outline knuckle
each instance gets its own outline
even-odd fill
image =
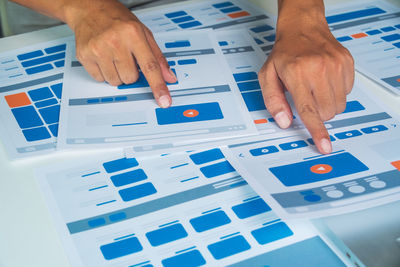
[[[309,103],[302,103],[304,104],[300,104],[298,108],[298,113],[303,115],[306,116],[310,114],[317,114],[318,112],[315,106]]]
[[[151,60],[147,62],[141,66],[143,71],[146,72],[152,72],[159,71],[160,69],[159,63],[158,62],[154,60]]]

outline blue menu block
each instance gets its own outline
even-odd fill
[[[340,22],[354,19],[359,18],[376,15],[385,13],[387,12],[379,8],[369,8],[367,9],[359,10],[330,16],[326,17],[328,24]]]
[[[226,41],[220,41],[219,44],[219,46],[227,46],[228,44],[228,42]]]
[[[112,161],[103,163],[103,167],[104,167],[107,173],[111,173],[127,169],[135,167],[139,165],[138,161],[134,158],[122,158],[120,159],[114,160]]]
[[[54,65],[59,68],[66,66],[65,65],[65,60],[62,60],[54,62]]]
[[[25,139],[29,142],[47,139],[51,137],[48,131],[45,127],[37,127],[39,128],[35,128],[24,130],[22,132],[25,137]]]
[[[125,239],[115,242],[101,246],[100,249],[103,255],[106,260],[110,260],[128,255],[135,253],[136,253],[143,250],[143,248],[138,239],[138,238],[134,237],[130,237],[130,238]]]
[[[297,141],[291,142],[280,144],[279,147],[283,150],[290,150],[299,148],[308,146],[306,142],[302,140]]]
[[[220,159],[224,158],[224,156],[220,149],[218,148],[213,149],[209,150],[194,154],[192,154],[189,156],[193,162],[197,165],[198,165],[214,161]]]
[[[259,148],[255,149],[252,149],[249,151],[252,156],[259,156],[268,154],[275,153],[279,151],[277,147],[275,146],[268,146]]]
[[[136,88],[149,87],[149,84],[143,73],[140,70],[139,72],[139,76],[137,81],[133,83],[129,84],[123,84],[118,86],[117,88],[120,89],[127,89]]]
[[[285,186],[294,186],[317,182],[356,173],[368,170],[369,168],[348,152],[342,153],[307,161],[305,161],[277,167],[273,167],[269,169]],[[318,168],[320,166],[327,170],[326,165],[330,166],[332,170],[319,172],[313,171],[313,167]]]
[[[258,33],[268,31],[273,29],[274,28],[268,25],[263,25],[261,26],[256,27],[249,29],[252,31],[256,33]]]
[[[44,64],[46,65],[42,65],[35,67],[25,69],[25,71],[28,75],[32,75],[38,73],[46,71],[53,69],[53,66],[50,64]]]
[[[185,17],[181,17],[173,19],[171,20],[175,23],[180,23],[190,21],[195,19],[191,16],[183,16]]]
[[[165,47],[168,48],[175,48],[190,47],[191,45],[189,41],[187,40],[180,40],[182,41],[169,42],[165,43]]]
[[[30,106],[24,106],[26,107],[15,108],[11,110],[20,128],[25,129],[23,128],[28,128],[35,127],[43,125],[43,123],[36,111],[34,107]]]
[[[192,27],[201,26],[202,24],[198,21],[191,21],[193,22],[189,22],[180,24],[177,25],[183,29],[192,28]]]
[[[186,15],[188,14],[184,11],[175,11],[177,12],[173,12],[165,14],[166,17],[169,18],[173,18]]]
[[[30,52],[23,54],[17,55],[17,58],[21,61],[31,59],[37,57],[43,56],[44,54],[41,50],[37,50],[35,51]]]
[[[152,246],[159,246],[173,241],[187,237],[188,235],[186,231],[183,226],[179,223],[171,225],[146,233],[146,236]]]
[[[221,175],[225,174],[236,171],[228,161],[224,161],[219,163],[218,163],[200,168],[200,170],[204,175],[207,178],[212,178]]]
[[[233,212],[236,214],[239,219],[244,219],[266,212],[271,211],[271,209],[263,199],[259,198],[258,199],[252,200],[232,207]]]
[[[222,8],[230,6],[233,6],[233,3],[231,2],[222,2],[224,3],[213,4],[212,6],[219,9]]]
[[[293,235],[293,233],[289,227],[284,223],[283,222],[279,222],[274,224],[263,227],[252,231],[251,233],[258,243],[262,245],[276,241],[284,238]]]
[[[348,131],[334,134],[338,139],[346,139],[362,135],[362,133],[360,131],[356,130],[350,130],[352,131]]]
[[[164,125],[182,123],[187,123],[192,122],[214,120],[223,119],[223,115],[219,105],[217,102],[213,102],[209,103],[195,104],[189,105],[175,106],[168,108],[158,108],[155,110],[158,124],[160,125]]]
[[[257,91],[249,92],[246,93],[242,93],[242,96],[249,111],[251,112],[253,111],[264,110],[266,109],[263,98],[261,90]]]
[[[185,65],[196,64],[197,62],[197,60],[195,59],[182,59],[177,61],[178,65]]]
[[[215,259],[219,260],[228,257],[242,252],[250,249],[251,247],[250,245],[243,236],[239,235],[231,238],[220,241],[216,243],[211,244],[207,246],[208,249]]]
[[[119,213],[115,213],[110,215],[109,216],[110,221],[115,222],[115,221],[119,221],[125,219],[127,217],[125,212],[117,212]]]
[[[36,108],[41,108],[53,105],[58,104],[58,101],[54,98],[50,98],[52,99],[49,99],[37,102],[34,104]]]
[[[379,30],[382,30],[384,32],[388,32],[396,30],[396,28],[390,26],[388,27],[384,27]]]
[[[258,78],[258,76],[256,72],[245,72],[243,73],[237,73],[233,74],[234,78],[236,82],[240,82],[252,80],[257,80]]]
[[[341,36],[343,37],[339,37],[336,39],[340,42],[343,42],[348,41],[353,39],[349,36]]]
[[[105,225],[105,219],[103,218],[95,218],[97,219],[93,219],[89,221],[88,220],[88,225],[91,227],[98,227],[102,225]]]
[[[220,210],[215,212],[210,213],[191,219],[190,222],[196,232],[202,232],[228,224],[231,222],[230,218],[228,217],[224,211]]]
[[[33,101],[38,101],[50,98],[54,97],[53,96],[53,95],[49,88],[47,87],[37,89],[28,91],[28,94],[32,100]]]
[[[61,44],[63,45],[59,45],[47,48],[44,49],[47,54],[57,53],[58,52],[65,51],[66,49],[66,44]]]
[[[393,41],[400,40],[400,34],[396,34],[398,33],[390,35],[389,35],[381,37],[381,39],[382,39],[387,42],[391,42]]]
[[[376,35],[382,33],[380,30],[369,30],[371,31],[367,31],[365,32],[369,35]]]
[[[61,99],[62,93],[62,85],[63,85],[62,83],[58,83],[58,84],[51,85],[50,87],[51,89],[58,99]]]
[[[236,84],[238,85],[240,91],[243,92],[253,90],[261,89],[260,85],[258,81],[250,81],[246,82],[242,82]]]
[[[62,53],[56,54],[48,56],[38,58],[27,61],[22,62],[21,65],[24,67],[30,67],[34,66],[39,65],[53,61],[63,59],[65,58],[65,54],[64,52]]]
[[[265,36],[264,39],[270,42],[274,42],[276,38],[276,36],[274,33],[273,35]]]
[[[39,109],[39,112],[43,118],[46,123],[49,124],[57,123],[59,121],[60,105],[55,105],[48,107]]]
[[[118,187],[126,185],[140,181],[147,179],[147,175],[145,173],[142,169],[138,169],[124,173],[112,176],[110,178],[114,186]]]
[[[223,8],[225,9],[220,9],[221,12],[225,13],[229,13],[238,11],[242,10],[242,9],[236,6],[232,6],[234,7]]]
[[[204,258],[198,250],[193,250],[168,258],[165,259],[161,262],[164,267],[180,267],[178,266],[193,267],[201,266],[205,264],[206,264],[206,260]]]
[[[48,126],[49,128],[49,129],[54,137],[57,137],[58,135],[58,130],[59,126],[58,128],[58,122],[57,124],[53,124]]]
[[[365,108],[360,102],[356,101],[350,101],[346,103],[346,107],[344,111],[342,112],[345,113],[346,113],[358,111],[365,110]]]
[[[384,131],[389,129],[386,126],[382,125],[377,125],[375,126],[363,128],[361,130],[363,133],[368,134]]]
[[[124,189],[119,191],[119,193],[124,202],[125,201],[131,201],[140,198],[150,195],[155,194],[157,191],[155,187],[154,187],[152,183],[146,183],[140,185]]]

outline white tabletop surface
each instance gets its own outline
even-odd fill
[[[35,267],[70,267],[68,260],[58,236],[49,213],[34,176],[34,170],[39,167],[48,165],[54,162],[67,162],[76,157],[76,152],[59,152],[46,156],[42,156],[14,162],[10,162],[1,143],[0,144],[0,267],[24,266]],[[395,239],[400,237],[400,200],[399,202],[355,213],[327,218],[323,220],[358,256],[368,266],[400,266],[400,246],[396,247]],[[44,30],[0,39],[0,52],[11,50],[28,45],[71,35],[71,31],[64,25]],[[400,98],[393,95],[365,77],[357,73],[356,75],[365,82],[367,86],[366,90],[370,90],[379,99],[400,115]],[[276,14],[276,0],[249,0],[270,12]],[[79,156],[86,157],[99,153],[97,152],[79,152]],[[325,0],[326,5],[342,2],[346,0]],[[390,2],[400,5],[400,0],[391,0]]]

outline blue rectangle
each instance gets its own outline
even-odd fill
[[[219,46],[228,46],[228,42],[226,41],[222,41],[218,42],[219,44]]]
[[[208,249],[215,259],[219,260],[228,257],[242,252],[250,249],[251,247],[250,245],[242,235],[238,235],[231,238],[227,239],[211,244],[207,246]]]
[[[165,14],[166,17],[169,18],[173,18],[183,16],[188,14],[184,11],[175,11],[177,12],[173,12]]]
[[[312,138],[310,138],[306,140],[312,145],[316,145],[315,144]],[[331,142],[336,141],[336,138],[331,135],[330,136],[330,141],[333,141]]]
[[[252,90],[256,90],[261,89],[260,85],[258,81],[248,81],[250,82],[245,82],[237,83],[238,86],[240,91],[243,92]]]
[[[49,88],[47,87],[37,89],[28,91],[28,94],[32,100],[33,101],[38,101],[50,98],[54,97],[53,96],[53,95]]]
[[[50,98],[52,99],[49,99],[41,101],[35,103],[35,107],[37,108],[41,108],[53,105],[58,104],[58,101],[54,98]]]
[[[193,162],[197,165],[198,165],[214,161],[219,159],[223,159],[225,157],[219,148],[216,148],[214,149],[209,150],[194,154],[192,154],[189,156]]]
[[[237,73],[233,74],[234,78],[236,82],[240,82],[252,80],[257,80],[258,78],[258,76],[256,72],[245,72],[243,73]]]
[[[119,221],[125,219],[127,217],[125,212],[120,212],[113,214],[109,215],[109,217],[110,221],[115,222],[115,221]]]
[[[393,41],[400,40],[400,34],[396,34],[398,33],[390,35],[384,36],[383,36],[380,38],[387,42],[391,42]]]
[[[242,9],[236,6],[232,7],[230,7],[222,9],[219,10],[224,13],[229,13],[238,11],[242,10]]]
[[[260,214],[271,211],[271,209],[263,199],[259,198],[253,200],[245,202],[244,203],[233,206],[232,209],[239,219],[244,219]]]
[[[370,8],[368,9],[360,10],[339,14],[326,17],[328,24],[335,23],[360,18],[381,14],[385,13],[387,12],[379,8]]]
[[[187,40],[183,40],[181,41],[169,42],[165,43],[165,47],[168,48],[175,48],[190,47],[191,45],[191,43]]]
[[[141,169],[137,169],[135,170],[116,175],[110,177],[111,180],[114,185],[114,186],[118,187],[126,185],[140,181],[144,180],[148,178],[144,171]]]
[[[262,26],[258,26],[250,29],[252,31],[256,33],[257,33],[273,30],[274,28],[269,25],[260,25]]]
[[[345,113],[346,113],[358,111],[365,110],[365,108],[360,102],[356,101],[350,101],[346,103],[346,107],[344,111],[342,112]]]
[[[400,48],[400,42],[396,42],[398,43],[393,43],[394,46],[398,48]]]
[[[206,178],[212,178],[221,175],[225,174],[236,171],[228,161],[224,161],[222,162],[218,163],[200,168],[200,170]]]
[[[137,81],[133,83],[129,84],[123,84],[118,86],[117,88],[120,89],[127,89],[136,88],[149,87],[149,84],[143,73],[140,70],[139,72],[139,76]]]
[[[196,64],[197,62],[197,60],[195,59],[181,59],[183,60],[179,60],[177,61],[178,65],[185,65]]]
[[[155,110],[158,124],[160,125],[164,125],[182,123],[186,123],[202,121],[214,120],[223,119],[224,117],[220,108],[219,104],[216,102],[212,102],[210,103],[195,104],[189,105],[175,106],[168,108],[158,108]]]
[[[283,150],[290,150],[299,148],[308,146],[306,142],[302,140],[297,141],[291,142],[280,144],[279,147]]]
[[[45,54],[40,50],[36,50],[36,51],[29,52],[24,54],[17,55],[17,58],[21,61],[30,59],[42,56]]]
[[[157,191],[155,187],[154,187],[152,183],[147,183],[124,189],[119,191],[119,193],[123,201],[125,201],[125,202],[134,200],[140,198],[157,193]]]
[[[263,227],[252,231],[251,233],[258,243],[262,245],[276,241],[293,235],[293,233],[289,227],[284,223],[283,222],[279,222],[274,224]]]
[[[62,83],[58,83],[58,84],[51,85],[50,87],[51,89],[58,99],[61,99],[62,93],[62,85],[63,85]]]
[[[134,158],[123,158],[119,159],[108,162],[103,163],[103,166],[107,173],[112,173],[123,170],[135,167],[139,165],[138,161]]]
[[[242,96],[249,111],[251,112],[261,110],[266,110],[266,108],[264,102],[264,101],[261,90],[259,91],[257,91],[242,93]]]
[[[24,130],[22,131],[25,138],[28,142],[36,141],[51,138],[51,136],[48,131],[45,127],[37,127],[39,128],[35,128]]]
[[[175,23],[181,23],[193,20],[195,19],[191,16],[183,16],[185,17],[181,17],[173,19],[171,20]]]
[[[369,35],[376,35],[382,33],[380,30],[369,30],[371,31],[367,31],[365,32]]]
[[[228,7],[229,6],[233,6],[233,3],[231,2],[221,2],[223,3],[213,4],[212,6],[219,9],[220,8]]]
[[[59,119],[60,107],[60,105],[55,105],[48,107],[39,109],[39,112],[46,123],[49,124],[58,123]]]
[[[53,69],[53,66],[50,64],[44,64],[46,65],[41,65],[39,66],[26,69],[25,68],[25,72],[29,75],[32,75],[38,73],[46,71]]]
[[[48,126],[49,129],[54,137],[57,137],[58,135],[58,127],[59,129],[58,125],[59,127],[58,122],[57,124],[53,124]]]
[[[276,36],[274,33],[273,35],[265,36],[264,39],[270,42],[274,42],[276,38]]]
[[[30,67],[34,66],[39,65],[53,61],[63,59],[65,58],[65,54],[64,52],[62,53],[56,54],[48,56],[38,58],[27,61],[25,61],[21,63],[23,67]]]
[[[223,225],[229,224],[231,221],[224,211],[220,210],[215,212],[210,213],[191,219],[190,222],[196,232],[202,232],[219,227]]]
[[[104,245],[101,246],[100,249],[103,255],[106,260],[110,260],[114,259],[139,252],[143,250],[143,248],[139,241],[137,237],[129,237],[131,238],[124,239],[119,241]]]
[[[198,21],[191,21],[193,22],[189,22],[180,24],[177,25],[183,29],[192,28],[192,27],[201,26],[202,24]]]
[[[340,42],[342,42],[351,40],[353,39],[349,36],[341,36],[343,37],[339,37],[336,39]]]
[[[99,227],[100,226],[105,225],[105,223],[106,223],[104,218],[95,218],[97,219],[93,219],[88,221],[88,225],[93,228],[95,227]]]
[[[388,26],[390,27],[384,27],[379,30],[382,30],[384,32],[388,32],[396,30],[394,27]]]
[[[398,25],[395,25],[393,26],[399,29],[400,29],[400,24],[396,24]]]
[[[258,45],[265,43],[264,42],[257,38],[254,38],[254,39]]]
[[[354,137],[362,135],[362,133],[360,131],[356,130],[350,130],[352,131],[348,131],[334,134],[338,139],[345,139]]]
[[[164,267],[179,267],[177,266],[194,267],[201,266],[206,264],[206,260],[204,258],[198,250],[192,250],[169,258],[163,259],[161,262]]]
[[[59,68],[64,67],[65,63],[65,60],[62,60],[54,62],[54,65]]]
[[[255,149],[252,149],[249,151],[252,156],[259,156],[268,154],[275,153],[279,151],[277,147],[275,146],[268,146],[259,148]]]
[[[47,48],[44,49],[47,54],[51,54],[63,51],[67,50],[66,49],[66,44],[61,44],[63,45],[59,45]]]
[[[364,171],[370,169],[348,152],[346,152],[321,158],[275,167],[268,169],[286,186],[294,186],[317,182],[339,177]],[[311,168],[315,168],[320,166],[326,169],[328,165],[332,170],[328,169],[326,173],[319,173],[313,172]]]
[[[26,107],[15,108],[11,110],[20,128],[24,129],[34,127],[40,126],[44,125],[38,114],[33,106],[24,106]]]
[[[363,133],[368,134],[384,131],[388,130],[388,128],[386,126],[382,125],[377,125],[375,126],[363,128],[361,130]]]
[[[165,227],[146,233],[146,236],[152,246],[158,246],[184,238],[188,236],[188,234],[182,225],[182,224],[178,223]]]

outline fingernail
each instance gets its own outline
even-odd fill
[[[171,101],[169,96],[165,95],[164,95],[160,97],[159,96],[158,103],[159,101],[159,106],[162,108],[167,108],[171,105]]]
[[[328,154],[332,152],[332,147],[331,143],[328,139],[324,138],[321,141],[320,145],[321,145],[322,152]]]
[[[284,129],[289,127],[291,122],[287,113],[282,111],[282,112],[277,113],[274,118],[277,123],[279,126],[279,127]]]
[[[169,68],[169,72],[172,77],[176,80],[177,80],[177,78],[175,74],[172,70],[173,69]]]

